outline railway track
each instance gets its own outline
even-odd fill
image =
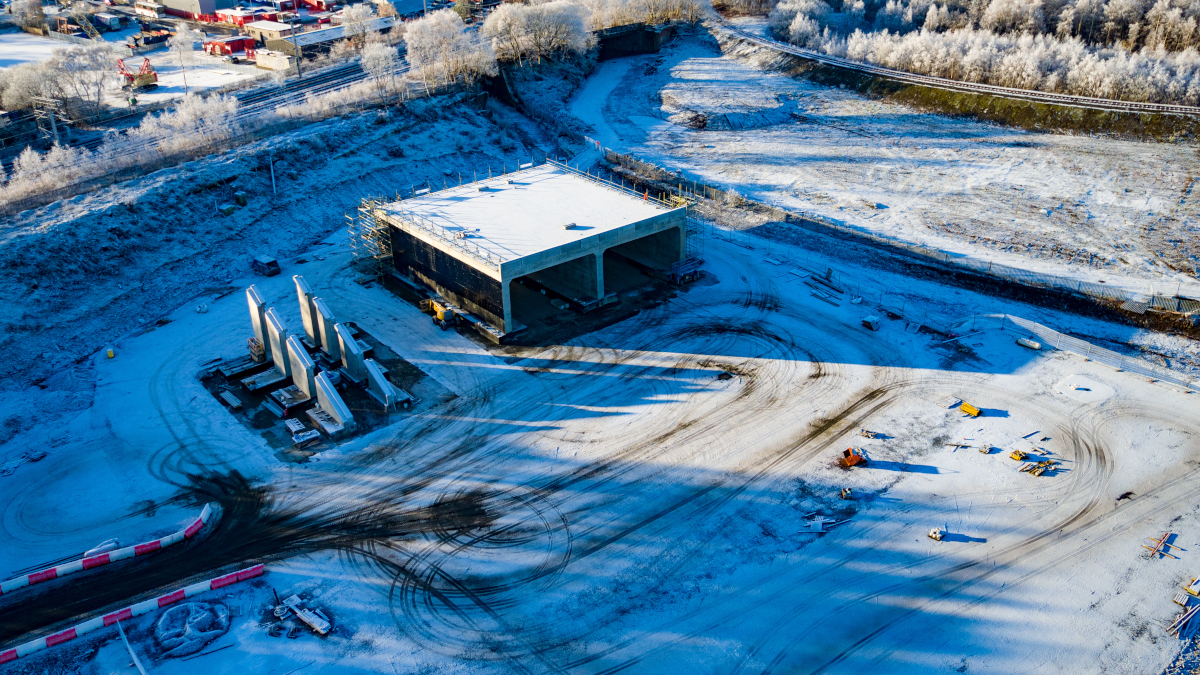
[[[1178,115],[1183,116],[1200,116],[1200,107],[1169,104],[1132,102],[1045,92],[957,81],[949,79],[915,74],[853,61],[790,45],[756,35],[733,26],[722,20],[716,20],[716,28],[745,41],[780,52],[823,64],[906,83],[940,89],[992,95],[1015,99],[1100,110]]]

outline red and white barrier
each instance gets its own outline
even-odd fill
[[[196,535],[208,523],[212,515],[212,504],[206,504],[199,517],[184,529],[159,539],[111,551],[42,570],[0,583],[0,594],[9,593],[20,588],[50,580],[117,561],[142,555],[179,543]]]
[[[262,575],[265,570],[262,564],[182,588],[162,596],[142,602],[85,622],[63,631],[25,643],[16,647],[0,652],[0,665],[9,662],[49,647],[64,643],[86,634],[128,619],[148,613],[190,597]]]

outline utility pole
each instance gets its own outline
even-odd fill
[[[301,53],[296,41],[296,22],[298,19],[298,2],[297,4],[295,14],[290,22],[291,28],[290,35],[293,46],[297,69],[297,75],[298,79],[302,79],[301,64]]]

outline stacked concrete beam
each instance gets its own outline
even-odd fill
[[[315,347],[321,345],[317,319],[315,315],[314,304],[315,297],[311,288],[301,275],[294,275],[293,279],[297,290],[301,316],[306,336]]]
[[[339,338],[339,344],[342,354],[343,366],[352,379],[360,382],[366,375],[363,352],[347,326],[343,324],[335,324],[335,331]]]
[[[384,406],[386,410],[393,410],[400,401],[400,393],[386,378],[380,365],[374,359],[366,359],[364,363],[367,380],[368,389]]]
[[[311,399],[315,394],[315,365],[298,336],[288,336],[286,344],[288,348],[291,375],[294,385],[307,396]]]
[[[355,426],[354,417],[336,389],[326,373],[322,372],[315,377],[315,386],[318,403],[323,411],[330,416],[347,431],[352,430]]]
[[[270,349],[271,358],[276,369],[286,376],[291,377],[290,361],[286,344],[288,336],[288,331],[286,326],[273,309],[266,310],[265,320]]]
[[[265,358],[269,360],[273,357],[267,332],[265,315],[267,311],[265,303],[255,286],[251,285],[247,290],[246,294],[255,336],[263,346]]]
[[[321,349],[332,359],[341,360],[341,351],[338,337],[335,328],[336,322],[332,313],[322,298],[314,298],[313,303],[316,316]]]

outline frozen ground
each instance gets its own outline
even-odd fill
[[[57,41],[23,32],[16,32],[6,31],[0,34],[0,68],[5,68],[28,62],[39,62],[50,58],[54,49],[66,47],[67,43]]]
[[[63,49],[71,47],[72,43],[56,40],[19,31],[6,30],[0,33],[0,69],[27,62],[39,62],[48,59],[52,54],[54,49]],[[107,42],[123,44],[128,36],[139,31],[136,27],[113,32],[102,32],[101,37]]]
[[[764,251],[710,238],[706,280],[632,319],[558,346],[496,350],[436,328],[425,315],[384,290],[354,283],[345,236],[338,234],[275,279],[233,278],[234,289],[254,282],[290,325],[299,325],[291,273],[300,272],[339,317],[355,321],[456,395],[420,413],[395,415],[395,424],[297,465],[279,463],[259,435],[237,424],[195,378],[205,362],[241,355],[250,329],[242,293],[206,296],[207,314],[183,306],[156,329],[114,342],[115,360],[92,355],[79,367],[94,370],[95,399],[70,420],[20,433],[7,448],[46,447],[51,436],[69,437],[38,464],[23,464],[0,484],[1,570],[68,554],[117,532],[175,528],[194,498],[224,500],[223,528],[169,560],[181,575],[202,575],[193,560],[242,565],[250,555],[269,561],[264,582],[206,596],[233,609],[233,626],[200,661],[162,660],[149,632],[156,613],[130,624],[131,639],[154,673],[284,673],[303,667],[326,673],[523,672],[1146,673],[1161,670],[1179,647],[1163,628],[1178,612],[1170,597],[1195,574],[1190,562],[1200,541],[1194,460],[1200,450],[1200,410],[1193,397],[1070,355],[1025,350],[1009,334],[988,330],[952,344],[886,319],[877,334],[858,325],[868,306],[819,302],[789,265],[764,264]],[[1127,329],[875,272],[869,282],[947,315],[1006,311],[1116,339],[1131,339]],[[113,629],[0,669],[9,672],[109,673],[129,663]],[[310,593],[339,627],[330,638],[272,639],[257,625],[272,590]],[[1062,462],[1061,469],[1037,479],[1006,456],[1014,448],[1033,449]],[[1140,545],[1169,529],[1182,559],[1147,560]],[[174,498],[180,509],[152,521],[129,515],[140,500]],[[234,470],[268,487],[266,494],[215,490]],[[842,449],[863,446],[872,463],[847,472],[834,464]],[[108,583],[100,575],[60,589],[76,598],[92,598]],[[948,396],[962,397],[985,410],[976,420],[947,407]],[[807,532],[812,515],[843,522],[822,536]],[[860,278],[867,269],[810,256]],[[797,259],[806,253],[773,245],[773,256]],[[951,533],[940,544],[924,536],[935,525]],[[884,433],[882,440],[859,437],[863,427]],[[954,443],[997,447],[986,455]],[[841,487],[853,488],[854,500],[837,499]]]
[[[1193,188],[1197,155],[1195,145],[1146,143],[1068,135],[1033,133],[924,113],[762,70],[775,55],[749,49],[725,56],[709,38],[681,38],[672,42],[659,54],[603,62],[570,104],[572,113],[594,127],[595,137],[609,147],[634,153],[708,182],[734,188],[750,198],[821,216],[880,235],[1036,271],[1126,286],[1144,293],[1151,282],[1157,291],[1189,290],[1199,298],[1200,228]]]

